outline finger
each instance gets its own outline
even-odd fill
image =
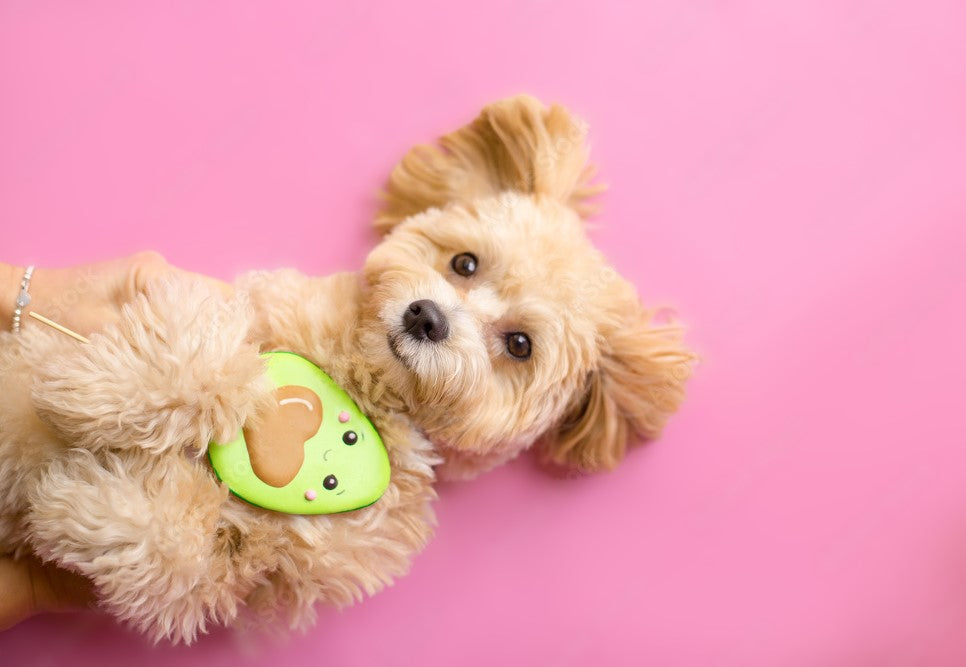
[[[37,606],[40,611],[52,612],[83,608],[91,605],[94,600],[93,584],[87,578],[51,564],[46,564],[34,558],[29,558],[27,562],[37,601]]]
[[[189,278],[202,281],[211,288],[218,291],[226,298],[231,298],[234,294],[234,289],[230,284],[215,278],[202,274],[192,272],[172,267],[178,273]]]
[[[129,298],[133,298],[136,294],[144,293],[149,283],[165,275],[175,275],[204,283],[227,298],[233,297],[234,291],[232,286],[225,282],[206,275],[181,269],[168,263],[159,253],[151,251],[136,254],[129,258],[132,289]]]
[[[0,598],[0,630],[7,629],[38,613],[45,612],[56,612],[89,607],[94,601],[93,587],[90,581],[81,576],[42,562],[33,557],[14,559],[10,557],[0,557],[0,590],[3,594]]]
[[[0,598],[0,630],[6,630],[38,612],[28,567],[26,561],[5,557],[0,559],[0,590],[3,594]]]

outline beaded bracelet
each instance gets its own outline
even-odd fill
[[[35,267],[32,265],[26,268],[20,287],[13,316],[12,332],[19,333],[21,324],[21,316],[24,308],[29,304],[31,299],[28,291],[31,278]]]

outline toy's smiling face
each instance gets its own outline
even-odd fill
[[[389,483],[388,457],[376,430],[344,391],[319,369],[303,358],[289,353],[267,353],[268,375],[276,386],[274,410],[257,418],[228,443],[210,445],[209,454],[216,472],[234,494],[253,504],[272,510],[295,514],[322,514],[353,510],[373,503],[382,495]]]

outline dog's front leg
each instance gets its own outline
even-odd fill
[[[189,642],[211,622],[225,623],[235,616],[238,600],[229,579],[220,581],[228,570],[226,550],[219,547],[217,525],[220,509],[228,496],[227,490],[199,468],[199,463],[174,454],[161,458],[142,452],[118,452],[74,449],[50,465],[30,494],[30,508],[25,519],[31,549],[40,557],[92,579],[100,607],[155,639]]]
[[[41,419],[58,431],[69,444],[92,450],[135,447],[154,453],[191,448],[203,451],[211,440],[226,441],[234,437],[247,417],[269,400],[271,391],[257,347],[248,341],[252,310],[244,296],[228,300],[200,282],[183,279],[165,279],[149,287],[148,293],[125,307],[121,321],[60,357],[34,359],[33,405]]]
[[[339,273],[321,277],[309,277],[290,268],[271,272],[259,271],[243,275],[236,283],[236,289],[249,298],[254,310],[253,332],[265,350],[288,350],[312,357],[316,363],[335,362],[352,343],[353,324],[357,319],[360,300],[358,275],[351,273]]]

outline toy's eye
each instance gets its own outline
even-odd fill
[[[358,441],[358,436],[355,432],[350,430],[345,432],[342,437],[343,442],[347,445],[355,445]]]
[[[333,490],[338,486],[338,482],[337,478],[333,475],[329,475],[323,479],[323,487],[328,490]]]
[[[515,332],[506,335],[506,343],[507,351],[515,358],[521,360],[528,359],[531,355],[532,347],[530,339],[525,333],[519,332]]]
[[[451,264],[452,269],[459,275],[466,277],[472,276],[476,272],[478,265],[478,260],[476,256],[470,253],[462,253],[453,257]]]

